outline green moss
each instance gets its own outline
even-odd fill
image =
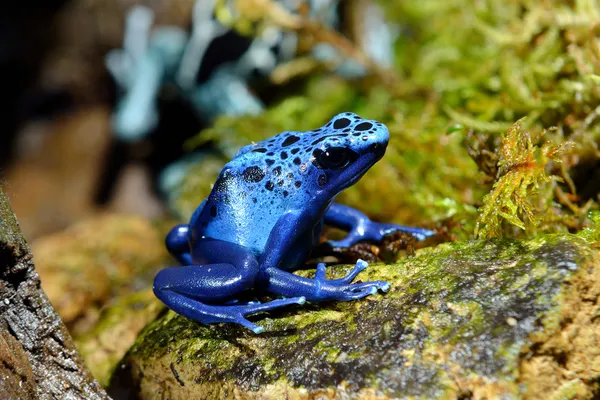
[[[545,171],[551,161],[560,162],[560,156],[569,142],[556,146],[546,143],[540,147],[534,145],[529,132],[522,130],[521,120],[510,128],[501,138],[501,144],[492,156],[497,159],[493,188],[491,192],[484,197],[475,233],[483,237],[492,237],[499,236],[503,231],[503,221],[530,233],[536,233],[541,224],[551,221],[555,227],[562,217],[551,207],[554,185],[549,185],[560,178],[553,176],[548,176]]]
[[[600,240],[600,211],[595,211],[589,212],[588,217],[588,226],[583,230],[579,234],[580,236],[593,243],[598,243]]]
[[[222,153],[221,165],[245,144],[263,139],[285,130],[309,130],[321,126],[335,113],[349,110],[382,121],[390,127],[391,139],[386,156],[359,183],[342,194],[338,200],[362,209],[374,218],[410,224],[448,227],[453,239],[473,238],[478,218],[476,208],[481,207],[479,233],[485,236],[533,236],[538,232],[579,231],[588,209],[598,207],[594,194],[600,190],[592,181],[576,187],[571,178],[575,175],[572,168],[594,162],[599,155],[600,121],[596,107],[600,99],[597,27],[592,16],[599,12],[596,3],[551,1],[543,2],[509,2],[487,1],[476,6],[469,0],[453,2],[409,0],[400,2],[382,2],[387,18],[404,28],[396,44],[396,64],[390,73],[396,78],[387,82],[377,70],[374,77],[360,82],[347,82],[340,78],[312,73],[288,90],[286,97],[276,100],[261,116],[223,117],[188,143],[189,149],[209,140],[215,141]],[[565,156],[543,152],[554,148],[550,143],[531,149],[538,158],[530,180],[510,190],[504,181],[518,181],[504,174],[486,182],[467,153],[466,132],[486,133],[490,152],[502,148],[501,135],[530,132],[534,138],[550,127],[558,128],[547,133],[545,139],[557,146],[567,139],[574,143],[569,160],[559,171],[554,163],[547,166],[549,160],[565,160]],[[184,196],[176,207],[186,217],[208,192],[207,182],[196,182],[190,177],[185,184]],[[544,167],[554,168],[550,175],[560,175],[565,184],[545,183]],[[512,141],[505,154],[517,154],[524,150],[517,139]],[[494,201],[502,187],[509,196],[501,196],[501,206],[494,208]],[[593,193],[591,203],[574,195],[582,191]],[[523,117],[522,130],[510,127]],[[527,203],[535,188],[535,204]],[[464,129],[454,128],[458,121]],[[199,177],[197,169],[190,175]]]

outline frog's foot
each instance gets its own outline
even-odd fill
[[[386,292],[390,290],[390,285],[388,282],[380,281],[376,281],[360,283],[346,283],[342,282],[348,277],[336,280],[318,279],[316,276],[314,280],[316,286],[314,291],[311,296],[306,298],[310,301],[327,301],[332,300],[343,301],[356,300],[370,295],[377,294],[378,291]]]
[[[254,324],[245,318],[246,316],[260,312],[271,310],[293,304],[304,304],[306,298],[300,297],[281,299],[277,299],[266,303],[252,302],[241,305],[209,305],[181,294],[167,290],[165,291],[155,291],[157,296],[170,308],[182,315],[205,324],[218,323],[237,323],[249,329],[258,334],[264,331],[264,328]]]
[[[325,264],[321,263],[317,266],[317,271],[313,279],[303,277],[284,271],[274,268],[268,270],[269,280],[267,290],[271,292],[285,296],[293,295],[305,297],[307,301],[315,302],[336,300],[339,301],[346,301],[360,299],[369,295],[375,294],[380,290],[386,293],[390,288],[389,282],[378,281],[355,283],[350,282],[363,270],[369,265],[360,259],[352,271],[346,276],[340,279],[328,280],[325,276]]]
[[[397,231],[408,233],[410,234],[420,241],[426,240],[429,237],[433,236],[437,233],[431,230],[422,228],[399,225],[387,223],[380,223],[372,222],[373,227],[371,229],[381,233],[382,237]]]
[[[368,267],[368,263],[361,259],[359,259],[353,269],[349,274],[342,278],[333,280],[326,280],[326,266],[323,262],[318,264],[316,270],[315,280],[323,282],[324,280],[327,284],[336,285],[345,285],[350,284],[359,273]]]
[[[435,235],[435,232],[427,229],[384,223],[378,223],[369,220],[358,226],[348,233],[348,234],[343,240],[335,241],[327,241],[333,248],[346,248],[351,246],[360,241],[368,240],[378,242],[382,240],[384,236],[397,231],[405,232],[414,236],[417,240],[422,241],[431,236]]]
[[[373,241],[381,241],[384,236],[395,231],[400,231],[412,234],[417,240],[425,240],[428,236],[433,236],[435,232],[425,229],[385,223],[380,223],[372,221],[363,213],[350,207],[344,205],[333,203],[327,211],[324,217],[325,223],[342,229],[349,232],[347,236],[343,240],[337,241],[329,241],[330,245],[335,248],[346,248],[351,246],[360,241],[366,240]]]

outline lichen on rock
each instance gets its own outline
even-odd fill
[[[599,254],[585,239],[569,234],[556,234],[529,240],[496,239],[449,243],[417,251],[416,255],[394,264],[371,266],[357,278],[363,280],[383,279],[392,282],[391,292],[352,302],[339,302],[293,307],[254,318],[267,329],[261,336],[231,324],[203,325],[168,312],[146,327],[113,375],[110,390],[144,398],[158,395],[168,398],[307,398],[318,395],[324,398],[339,398],[345,395],[355,398],[397,398],[516,397],[539,398],[541,387],[545,397],[574,392],[569,398],[591,398],[600,393],[598,354],[589,347],[600,341],[599,318],[585,319],[597,311],[600,288]],[[333,275],[342,276],[350,267],[333,267]],[[572,335],[579,331],[571,341],[563,339],[565,333]]]

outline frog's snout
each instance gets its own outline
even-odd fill
[[[379,142],[375,141],[377,142],[372,143],[370,147],[370,150],[374,152],[379,152],[384,153],[387,147],[388,143],[388,141]]]
[[[379,123],[374,131],[371,135],[371,143],[369,147],[369,151],[374,153],[381,157],[385,152],[389,142],[389,132],[386,126]]]
[[[385,149],[387,146],[389,142],[390,136],[388,128],[384,125],[380,123],[375,131],[375,137],[376,143],[377,143]]]

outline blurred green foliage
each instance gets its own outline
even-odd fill
[[[224,117],[186,144],[191,148],[209,140],[215,141],[227,160],[243,145],[266,138],[285,130],[310,130],[322,125],[338,112],[351,111],[384,123],[390,128],[391,140],[386,155],[359,183],[342,194],[338,200],[359,208],[376,219],[430,227],[445,225],[456,239],[472,238],[476,232],[484,236],[531,236],[540,232],[582,229],[588,210],[595,208],[600,184],[577,179],[577,168],[594,165],[599,159],[598,141],[600,130],[600,7],[596,0],[517,0],[503,1],[481,0],[380,1],[390,22],[398,25],[401,33],[395,45],[396,63],[391,81],[377,74],[359,81],[347,81],[325,72],[297,78],[292,95],[280,86],[281,97],[260,116]],[[174,207],[187,216],[211,188],[185,181]],[[215,179],[217,169],[210,167],[211,175],[199,164],[191,175]],[[532,168],[515,168],[519,157],[526,157]],[[577,197],[582,185],[592,194],[590,201]],[[475,149],[469,141],[475,137],[483,138],[485,144]],[[544,132],[547,144],[535,145]],[[568,151],[563,151],[567,140],[573,142]]]

